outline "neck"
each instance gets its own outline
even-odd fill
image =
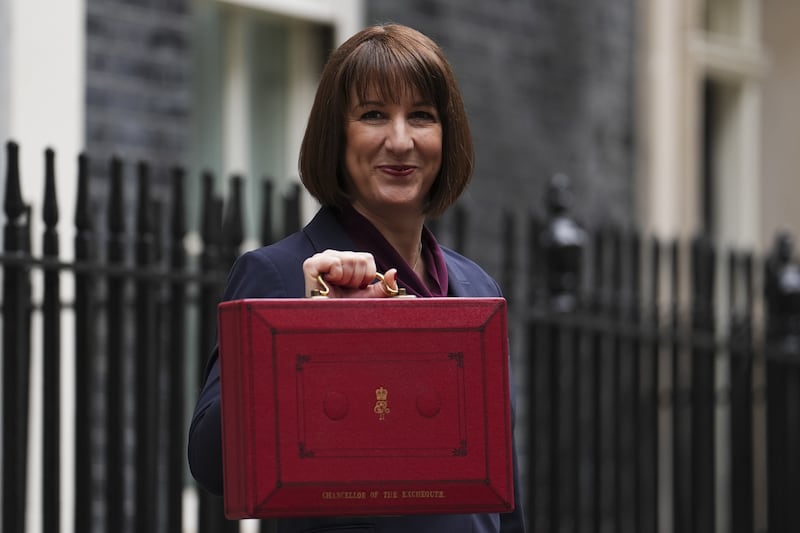
[[[424,215],[409,217],[393,217],[377,216],[373,213],[354,204],[354,208],[374,225],[392,246],[406,261],[409,266],[416,271],[424,262],[421,257],[421,238],[424,221]]]

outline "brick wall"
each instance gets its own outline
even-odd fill
[[[477,156],[475,176],[463,203],[480,213],[480,223],[471,225],[467,252],[495,275],[499,273],[499,260],[492,244],[500,238],[501,209],[543,212],[543,193],[546,181],[556,172],[568,173],[575,185],[576,211],[584,221],[629,224],[633,216],[633,33],[635,13],[632,0],[420,0],[398,3],[392,0],[370,0],[367,4],[368,23],[395,21],[410,25],[433,37],[444,49],[456,71],[471,121]]]
[[[108,159],[115,154],[126,162],[126,175],[133,177],[135,163],[141,160],[150,162],[157,195],[171,165],[185,162],[188,149],[191,102],[190,68],[191,64],[189,0],[87,0],[86,101],[86,149],[92,160],[93,185],[97,194],[102,194],[107,184]],[[128,179],[131,192],[135,191],[135,180]]]

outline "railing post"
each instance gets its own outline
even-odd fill
[[[185,466],[185,443],[183,438],[186,415],[184,407],[185,383],[184,376],[186,344],[185,340],[186,326],[186,282],[180,277],[170,283],[169,324],[167,357],[169,388],[169,427],[167,451],[167,532],[182,532],[182,498]],[[186,274],[187,256],[183,241],[186,233],[184,194],[185,173],[182,168],[174,168],[172,172],[172,199],[170,233],[170,266],[172,271],[179,275]]]
[[[641,497],[641,515],[640,530],[644,533],[658,531],[659,517],[659,488],[660,484],[659,449],[661,442],[659,434],[659,398],[661,349],[662,345],[659,339],[661,328],[661,296],[662,250],[660,241],[654,237],[649,241],[649,267],[650,277],[648,290],[642,289],[647,295],[647,305],[644,309],[644,327],[649,328],[651,335],[643,340],[641,350],[643,360],[641,377],[643,381],[641,397],[642,407],[640,411],[641,451],[643,458],[641,476],[645,483]]]
[[[203,244],[200,262],[200,267],[203,278],[200,294],[200,317],[199,344],[198,385],[202,386],[205,375],[205,367],[216,340],[216,307],[221,295],[218,281],[207,277],[212,275],[220,270],[221,260],[221,251],[222,201],[216,193],[214,184],[215,180],[213,175],[207,172],[203,176],[203,184],[200,227]]]
[[[589,442],[592,460],[591,479],[592,495],[590,509],[591,522],[598,531],[601,523],[612,523],[610,517],[613,511],[613,488],[609,480],[608,451],[607,438],[608,430],[604,413],[610,403],[606,384],[610,382],[605,371],[609,355],[610,335],[604,327],[592,328],[590,339],[591,362],[587,371],[593,375],[588,394],[593,404]],[[606,258],[610,253],[608,231],[598,229],[592,237],[592,277],[589,285],[593,288],[590,308],[592,316],[605,317],[611,308],[609,292],[611,292]]]
[[[275,241],[273,225],[273,196],[274,188],[272,179],[268,177],[264,177],[262,184],[262,211],[260,235],[262,245],[267,245],[271,244]]]
[[[622,322],[621,306],[623,282],[622,275],[622,234],[618,228],[611,232],[610,247],[610,260],[611,290],[607,304],[607,314],[612,324],[609,335],[610,349],[599,371],[607,377],[600,389],[611,396],[605,407],[601,425],[607,433],[605,441],[607,457],[606,465],[610,466],[609,482],[613,529],[622,532],[627,531],[623,522],[625,496],[623,488],[626,475],[621,447],[624,416],[622,396],[622,373],[623,349],[619,326]]]
[[[510,306],[515,303],[516,297],[519,292],[515,283],[517,278],[516,273],[517,254],[516,237],[516,221],[513,213],[509,212],[504,212],[502,223],[501,250],[501,287],[504,295]]]
[[[753,260],[750,254],[740,256],[732,252],[728,259],[729,280],[730,316],[729,334],[730,344],[730,427],[731,457],[730,464],[731,478],[731,511],[730,520],[732,533],[753,533],[755,529],[754,519],[753,430],[753,327],[752,322],[754,314]]]
[[[135,372],[136,378],[135,397],[136,411],[135,415],[136,441],[135,463],[136,497],[135,513],[136,519],[136,531],[157,531],[158,505],[158,477],[157,430],[159,423],[158,353],[156,339],[156,282],[145,275],[136,280],[135,312],[136,320],[136,339],[135,343],[136,361]],[[155,266],[155,254],[149,169],[146,163],[140,162],[138,166],[138,191],[137,228],[135,248],[135,261],[140,273],[144,274]]]
[[[557,175],[551,181],[546,195],[548,218],[543,228],[536,224],[534,248],[542,252],[543,262],[536,261],[536,271],[544,275],[546,296],[542,300],[533,324],[528,329],[531,347],[529,372],[530,406],[528,410],[532,417],[529,442],[531,453],[529,509],[536,521],[532,528],[555,531],[566,527],[565,516],[578,516],[579,500],[579,463],[586,441],[579,441],[579,420],[587,418],[582,410],[588,408],[579,403],[579,383],[592,376],[581,367],[580,332],[568,315],[577,311],[580,298],[581,262],[586,234],[569,215],[571,195],[567,176]]]
[[[713,531],[715,526],[715,435],[715,355],[714,292],[716,253],[707,237],[701,235],[692,244],[692,289],[693,299],[692,322],[692,333],[695,338],[692,354],[691,370],[692,420],[691,426],[692,460],[692,484],[694,488],[692,517],[694,517],[693,530],[698,532]]]
[[[93,272],[95,256],[92,211],[90,206],[88,160],[85,155],[80,155],[78,162],[78,189],[75,222],[76,227],[75,246],[75,258],[78,265],[75,276],[75,475],[75,498],[74,517],[75,531],[90,531],[92,527],[92,496],[93,492],[91,463],[92,459],[90,414],[91,410],[91,400],[90,393],[94,367],[94,358],[96,341],[95,300],[95,276]]]
[[[226,266],[230,267],[239,256],[241,245],[244,240],[244,218],[243,195],[244,180],[241,176],[237,175],[230,178],[228,200],[224,212],[224,216],[222,224],[222,244],[221,248]]]
[[[30,267],[23,262],[30,256],[29,243],[29,214],[21,196],[19,168],[19,149],[16,143],[8,142],[6,146],[7,156],[6,188],[4,206],[6,221],[4,229],[4,251],[9,257],[22,260],[19,264],[6,265],[3,274],[2,312],[3,326],[3,488],[3,531],[20,532],[25,531],[25,518],[27,475],[27,442],[29,409],[30,331],[31,290],[30,281]]]
[[[61,307],[60,290],[60,271],[57,266],[48,264],[48,261],[58,262],[59,256],[59,243],[57,227],[59,216],[55,178],[55,152],[48,148],[45,153],[45,192],[43,204],[43,218],[45,225],[43,240],[43,255],[45,260],[44,275],[43,319],[43,474],[43,533],[57,533],[60,529],[60,433],[60,390],[61,363],[60,342],[61,335],[60,320]]]
[[[769,531],[780,533],[799,530],[800,520],[795,506],[800,483],[800,459],[796,453],[800,446],[797,427],[800,423],[800,412],[797,407],[800,403],[800,264],[793,256],[793,241],[790,235],[784,233],[778,235],[765,267],[765,293],[767,308],[767,465],[768,521]]]
[[[536,306],[541,302],[545,301],[543,294],[545,289],[544,284],[544,263],[542,249],[542,241],[541,236],[543,232],[544,223],[538,215],[534,214],[529,217],[527,222],[528,228],[528,234],[526,255],[528,266],[528,283],[526,295],[527,302],[531,306]]]
[[[127,338],[125,325],[127,317],[127,279],[121,271],[125,267],[127,259],[124,181],[122,161],[114,155],[110,161],[110,185],[108,219],[107,263],[110,269],[107,279],[107,336],[105,394],[106,438],[105,452],[106,476],[105,498],[106,504],[106,525],[108,531],[123,531],[126,521],[124,504],[125,498],[125,430],[129,417],[125,412],[123,399],[129,386],[123,377],[126,373],[122,367],[128,359]]]
[[[301,192],[301,188],[300,184],[295,182],[290,187],[288,193],[284,196],[283,211],[284,217],[283,232],[285,236],[295,232],[301,229],[300,196]]]
[[[692,504],[694,496],[694,486],[692,482],[691,425],[691,409],[690,386],[686,377],[689,373],[687,369],[686,356],[681,340],[681,336],[684,328],[681,317],[681,292],[684,275],[682,247],[676,238],[670,243],[668,252],[669,274],[670,338],[669,344],[672,388],[672,511],[674,523],[673,532],[694,531]]]
[[[586,232],[570,217],[569,210],[573,202],[569,178],[562,174],[557,174],[550,182],[547,194],[548,221],[542,235],[542,248],[545,258],[545,275],[551,310],[558,312],[567,312],[576,310],[580,302],[580,287],[582,271],[582,256],[586,243]]]
[[[225,268],[221,245],[222,235],[223,201],[214,191],[214,177],[209,173],[203,173],[203,198],[201,228],[203,243],[203,250],[201,258],[202,284],[200,299],[200,337],[199,342],[200,354],[200,385],[204,377],[205,366],[216,341],[217,307],[221,297],[222,286],[224,279],[215,279],[215,275]],[[225,520],[222,499],[199,488],[198,533],[217,533],[229,531],[238,531],[238,522]]]

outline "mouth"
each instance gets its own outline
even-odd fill
[[[410,175],[417,167],[406,165],[381,165],[377,167],[383,172],[390,175],[400,177]]]

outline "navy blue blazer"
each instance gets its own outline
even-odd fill
[[[223,297],[224,301],[245,298],[298,298],[305,296],[305,282],[301,266],[304,259],[327,249],[354,250],[354,244],[329,208],[322,208],[305,228],[272,245],[245,253],[236,262],[231,270]],[[425,533],[460,532],[490,533],[525,532],[524,517],[520,503],[516,453],[514,448],[514,471],[516,511],[503,514],[441,515],[375,517],[299,518],[278,520],[279,533],[321,532],[396,533],[406,532]],[[206,380],[197,401],[189,432],[188,454],[190,470],[201,486],[213,493],[221,494],[223,489],[222,470],[219,373],[218,352],[215,347],[206,370]],[[448,296],[491,297],[502,296],[496,282],[475,263],[452,251],[442,247],[448,270],[449,283]],[[515,402],[512,388],[512,423]]]

